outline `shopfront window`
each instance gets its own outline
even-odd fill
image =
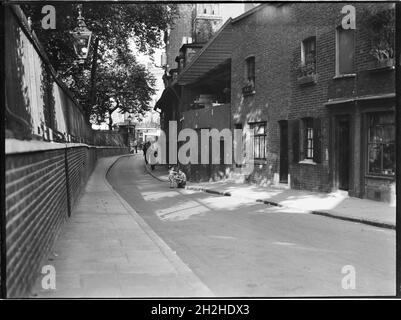
[[[394,113],[373,113],[368,116],[369,121],[368,140],[368,174],[385,175],[395,175],[395,136]]]

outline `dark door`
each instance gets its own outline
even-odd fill
[[[243,128],[243,127],[242,123],[237,123],[235,124],[234,125],[234,129],[242,130]],[[235,167],[237,168],[241,168],[242,166],[242,164],[236,163],[235,162]],[[241,152],[243,152],[242,149]]]
[[[288,122],[286,121],[282,121],[278,124],[280,124],[280,182],[283,183],[288,183]]]
[[[349,180],[350,158],[350,127],[348,119],[339,119],[338,152],[338,185],[339,189],[344,190],[349,190]]]

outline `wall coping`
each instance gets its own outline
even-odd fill
[[[23,153],[29,153],[33,152],[54,150],[81,147],[100,149],[127,148],[129,147],[117,146],[94,146],[81,143],[67,143],[47,142],[32,140],[5,139],[5,154],[7,155]]]

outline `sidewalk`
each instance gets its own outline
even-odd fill
[[[253,184],[238,184],[233,182],[223,181],[216,182],[187,183],[187,189],[197,190],[222,195],[250,199],[270,205],[285,207],[308,213],[322,215],[334,218],[367,224],[390,229],[395,229],[396,213],[396,207],[385,203],[364,199],[349,197],[346,193],[342,191],[330,193],[323,193],[301,190],[276,188],[272,187],[263,187]],[[168,173],[163,167],[158,167],[152,172],[148,167],[148,172],[161,181],[167,181]]]
[[[33,296],[45,298],[68,297],[209,297],[214,295],[167,245],[144,221],[112,188],[105,178],[107,171],[119,157],[100,158],[96,167],[89,180],[84,193],[72,215],[62,227],[61,233],[53,248],[52,253],[44,264],[54,265],[56,272],[56,290],[42,290],[40,275],[33,292]]]

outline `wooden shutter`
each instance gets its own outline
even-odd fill
[[[321,123],[321,119],[319,118],[314,118],[313,125],[314,138],[313,141],[313,161],[317,163],[321,163],[322,161],[322,136]]]
[[[292,135],[292,151],[293,157],[292,159],[294,163],[298,163],[300,160],[300,130],[299,121],[298,119],[296,120],[289,121],[291,125]]]

